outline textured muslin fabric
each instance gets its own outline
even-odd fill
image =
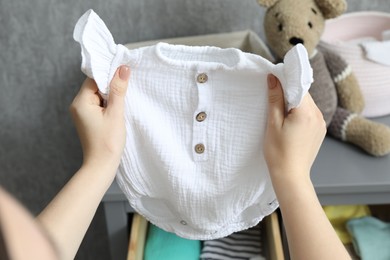
[[[132,50],[116,44],[102,20],[90,9],[79,19],[74,31],[74,39],[80,43],[82,51],[82,69],[89,77],[94,78],[102,95],[107,98],[109,84],[118,66],[128,64],[132,70],[126,97],[125,112],[127,140],[116,180],[133,208],[158,227],[188,239],[215,239],[254,226],[278,207],[262,151],[267,111],[267,74],[274,73],[283,84],[287,108],[297,107],[313,81],[311,69],[305,48],[301,45],[296,47],[285,56],[284,64],[275,65],[259,56],[242,52],[237,49],[222,49],[215,47],[193,47],[163,43]]]

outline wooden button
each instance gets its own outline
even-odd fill
[[[195,152],[199,154],[200,154],[204,153],[205,149],[205,146],[202,144],[197,144],[195,147]]]
[[[198,83],[203,83],[207,82],[208,78],[207,74],[203,73],[202,73],[198,75],[197,78]]]
[[[205,112],[201,112],[196,115],[196,119],[198,122],[202,122],[206,119],[207,115]]]

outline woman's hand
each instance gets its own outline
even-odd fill
[[[269,93],[269,102],[268,121],[264,146],[265,156],[273,185],[279,204],[287,237],[291,259],[350,259],[348,254],[325,214],[319,202],[310,178],[310,170],[326,133],[326,125],[322,115],[309,94],[305,96],[300,106],[291,110],[286,115],[284,105],[283,93],[280,83],[272,74],[268,76]]]
[[[264,146],[265,156],[271,177],[294,178],[309,177],[308,174],[321,145],[326,133],[326,125],[322,115],[309,94],[306,94],[300,106],[290,110],[286,115],[284,104],[284,98],[282,89],[279,81],[274,75],[268,75],[269,92],[268,119]]]
[[[124,100],[127,89],[130,70],[128,66],[121,66],[116,72],[110,84],[110,91],[106,107],[102,106],[103,100],[99,94],[96,84],[92,79],[86,79],[70,107],[71,112],[81,143],[83,151],[83,165],[67,183],[44,210],[40,214],[37,219],[54,241],[63,259],[73,259],[90,224],[98,206],[113,180],[124,148],[125,141]]]
[[[131,69],[127,66],[121,66],[116,72],[110,84],[110,90],[106,108],[102,106],[103,102],[101,95],[99,95],[97,86],[94,80],[87,78],[84,82],[79,92],[70,107],[70,111],[79,136],[83,151],[83,166],[92,166],[96,167],[109,165],[116,168],[119,164],[121,155],[123,151],[126,137],[124,114],[124,100],[126,93]]]

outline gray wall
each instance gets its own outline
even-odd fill
[[[79,143],[68,113],[68,107],[76,93],[84,77],[80,71],[80,48],[72,39],[73,27],[80,15],[89,8],[93,8],[103,19],[111,31],[117,43],[125,43],[162,38],[252,29],[263,37],[262,22],[263,11],[254,0],[113,0],[64,0],[0,0],[0,149],[0,184],[12,193],[36,215],[41,210],[80,166],[82,157]],[[100,207],[76,259],[108,259],[107,239],[102,208]],[[349,11],[372,10],[390,11],[390,0],[349,0]]]

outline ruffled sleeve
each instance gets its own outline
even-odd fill
[[[111,34],[105,24],[97,14],[92,10],[88,10],[85,14],[80,17],[74,29],[73,36],[74,40],[80,44],[81,48],[81,54],[82,58],[81,69],[88,77],[93,78],[96,82],[100,93],[102,94],[103,98],[107,98],[109,90],[109,84],[117,68],[122,64],[126,64],[125,55],[126,57],[127,48],[122,45],[116,45]]]
[[[281,82],[283,88],[287,109],[288,110],[298,106],[301,102],[304,96],[308,91],[313,81],[313,71],[310,65],[307,52],[304,46],[300,44],[298,44],[287,53],[284,58],[284,64],[277,64],[273,69],[273,74],[275,74]]]

